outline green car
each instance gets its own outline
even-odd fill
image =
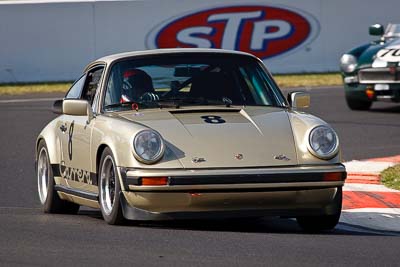
[[[368,110],[374,101],[381,101],[400,102],[400,24],[388,24],[385,30],[381,24],[376,24],[369,27],[369,34],[381,37],[377,40],[355,48],[344,54],[340,60],[340,66],[344,84],[346,100],[350,109],[355,110]]]

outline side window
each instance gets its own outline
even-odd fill
[[[85,81],[86,75],[84,75],[76,81],[72,86],[67,93],[65,97],[67,99],[79,99],[81,96],[83,87],[85,83]]]
[[[112,104],[119,103],[121,96],[122,85],[121,72],[118,64],[113,67],[109,77],[106,89],[106,93],[105,93],[103,106],[111,105]]]
[[[82,94],[82,99],[86,99],[89,103],[93,104],[93,101],[95,97],[97,90],[100,84],[100,82],[104,68],[103,67],[92,70],[88,74],[88,76],[84,92],[83,96]]]

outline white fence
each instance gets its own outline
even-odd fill
[[[355,46],[371,41],[373,37],[368,36],[368,26],[375,23],[399,22],[400,0],[334,0],[303,0],[297,1],[281,0],[255,1],[231,0],[159,0],[137,1],[89,1],[0,1],[0,83],[16,82],[73,80],[78,77],[83,67],[91,61],[105,55],[120,52],[165,47],[192,47],[197,46],[244,50],[253,53],[262,58],[271,71],[277,73],[338,71],[338,58],[342,53]]]

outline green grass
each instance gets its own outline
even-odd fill
[[[45,83],[23,84],[0,84],[0,95],[16,95],[36,93],[50,93],[61,92],[65,93],[70,87],[72,83],[66,82],[62,82],[64,83]]]
[[[335,86],[343,84],[342,79],[340,73],[309,73],[305,74],[281,74],[273,75],[276,81],[281,88],[288,87],[305,87],[328,86]]]
[[[281,88],[290,87],[306,87],[325,86],[329,86],[342,85],[341,77],[339,73],[309,73],[305,74],[278,74],[273,76]],[[52,93],[56,92],[65,93],[70,87],[72,83],[70,82],[62,82],[60,83],[49,83],[15,84],[0,84],[0,95],[16,95],[38,93]]]
[[[381,174],[381,182],[387,187],[395,189],[400,190],[400,164],[399,164],[392,167],[390,167],[384,170]]]

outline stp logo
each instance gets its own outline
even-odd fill
[[[152,30],[147,38],[147,48],[173,48],[182,47],[187,48],[191,47],[216,48],[245,51],[264,59],[279,55],[299,47],[315,39],[319,31],[319,25],[316,19],[310,15],[298,10],[290,9],[286,7],[270,6],[230,6],[205,10],[184,15],[167,21]]]

